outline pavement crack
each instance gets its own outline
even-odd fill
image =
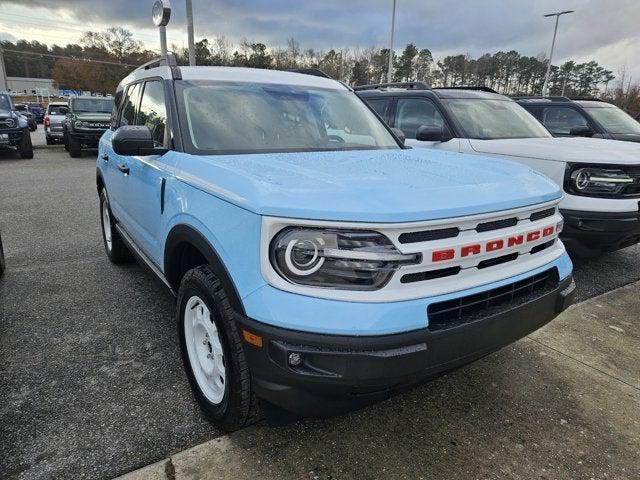
[[[596,371],[633,389],[638,392],[640,392],[640,387],[636,386],[599,368],[589,364],[571,355],[551,346],[544,343],[530,336],[527,337],[527,338],[538,344],[555,352],[574,361],[579,363],[584,366],[588,368]]]

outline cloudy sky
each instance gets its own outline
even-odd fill
[[[513,49],[535,56],[549,51],[554,21],[543,17],[544,13],[574,9],[576,13],[562,17],[554,63],[570,59],[580,61],[594,59],[617,74],[624,66],[635,81],[640,81],[640,0],[398,0],[396,46],[412,42],[420,48],[430,48],[437,59],[452,53],[468,53],[474,56],[487,52]],[[333,47],[362,47],[388,45],[391,0],[193,0],[197,38],[222,34],[235,43],[243,38],[272,45],[285,45],[288,37],[295,37],[304,48],[327,49]],[[128,27],[150,48],[157,48],[157,34],[150,24],[151,0],[0,0],[0,39],[24,38],[60,44],[76,41],[86,29],[98,30],[113,25]],[[172,0],[174,14],[169,29],[169,42],[181,45],[186,42],[184,23],[184,1]]]

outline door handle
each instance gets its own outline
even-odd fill
[[[103,154],[101,157],[103,161],[108,162],[109,158],[109,155],[107,154]]]
[[[124,164],[119,164],[117,167],[119,171],[123,173],[124,175],[128,175],[130,172],[130,171],[129,167]]]

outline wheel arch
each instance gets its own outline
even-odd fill
[[[215,249],[201,233],[191,226],[184,224],[178,224],[171,229],[167,237],[164,250],[164,274],[167,281],[174,291],[178,291],[182,277],[188,269],[195,267],[198,262],[198,254],[204,262],[200,260],[199,264],[207,263],[221,282],[228,296],[231,305],[235,311],[241,314],[245,313],[244,308],[236,287],[226,267],[220,258]]]

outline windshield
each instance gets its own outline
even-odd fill
[[[72,99],[73,111],[76,113],[111,113],[113,106],[113,99],[95,99]]]
[[[49,105],[48,110],[50,115],[64,115],[68,110],[68,106],[64,105]],[[65,109],[65,113],[61,113],[61,109]]]
[[[263,84],[198,82],[176,82],[179,89],[179,97],[186,115],[186,130],[193,149],[204,153],[221,154],[371,149],[396,149],[400,147],[388,130],[354,93],[344,90],[315,89],[299,86]]]
[[[522,107],[515,102],[508,100],[478,99],[449,99],[443,101],[452,115],[460,125],[467,138],[482,139],[536,138],[551,137],[550,133],[530,114]]]
[[[640,124],[625,112],[614,105],[598,103],[592,106],[585,102],[581,104],[597,122],[601,124],[609,133],[616,134],[640,134]]]

